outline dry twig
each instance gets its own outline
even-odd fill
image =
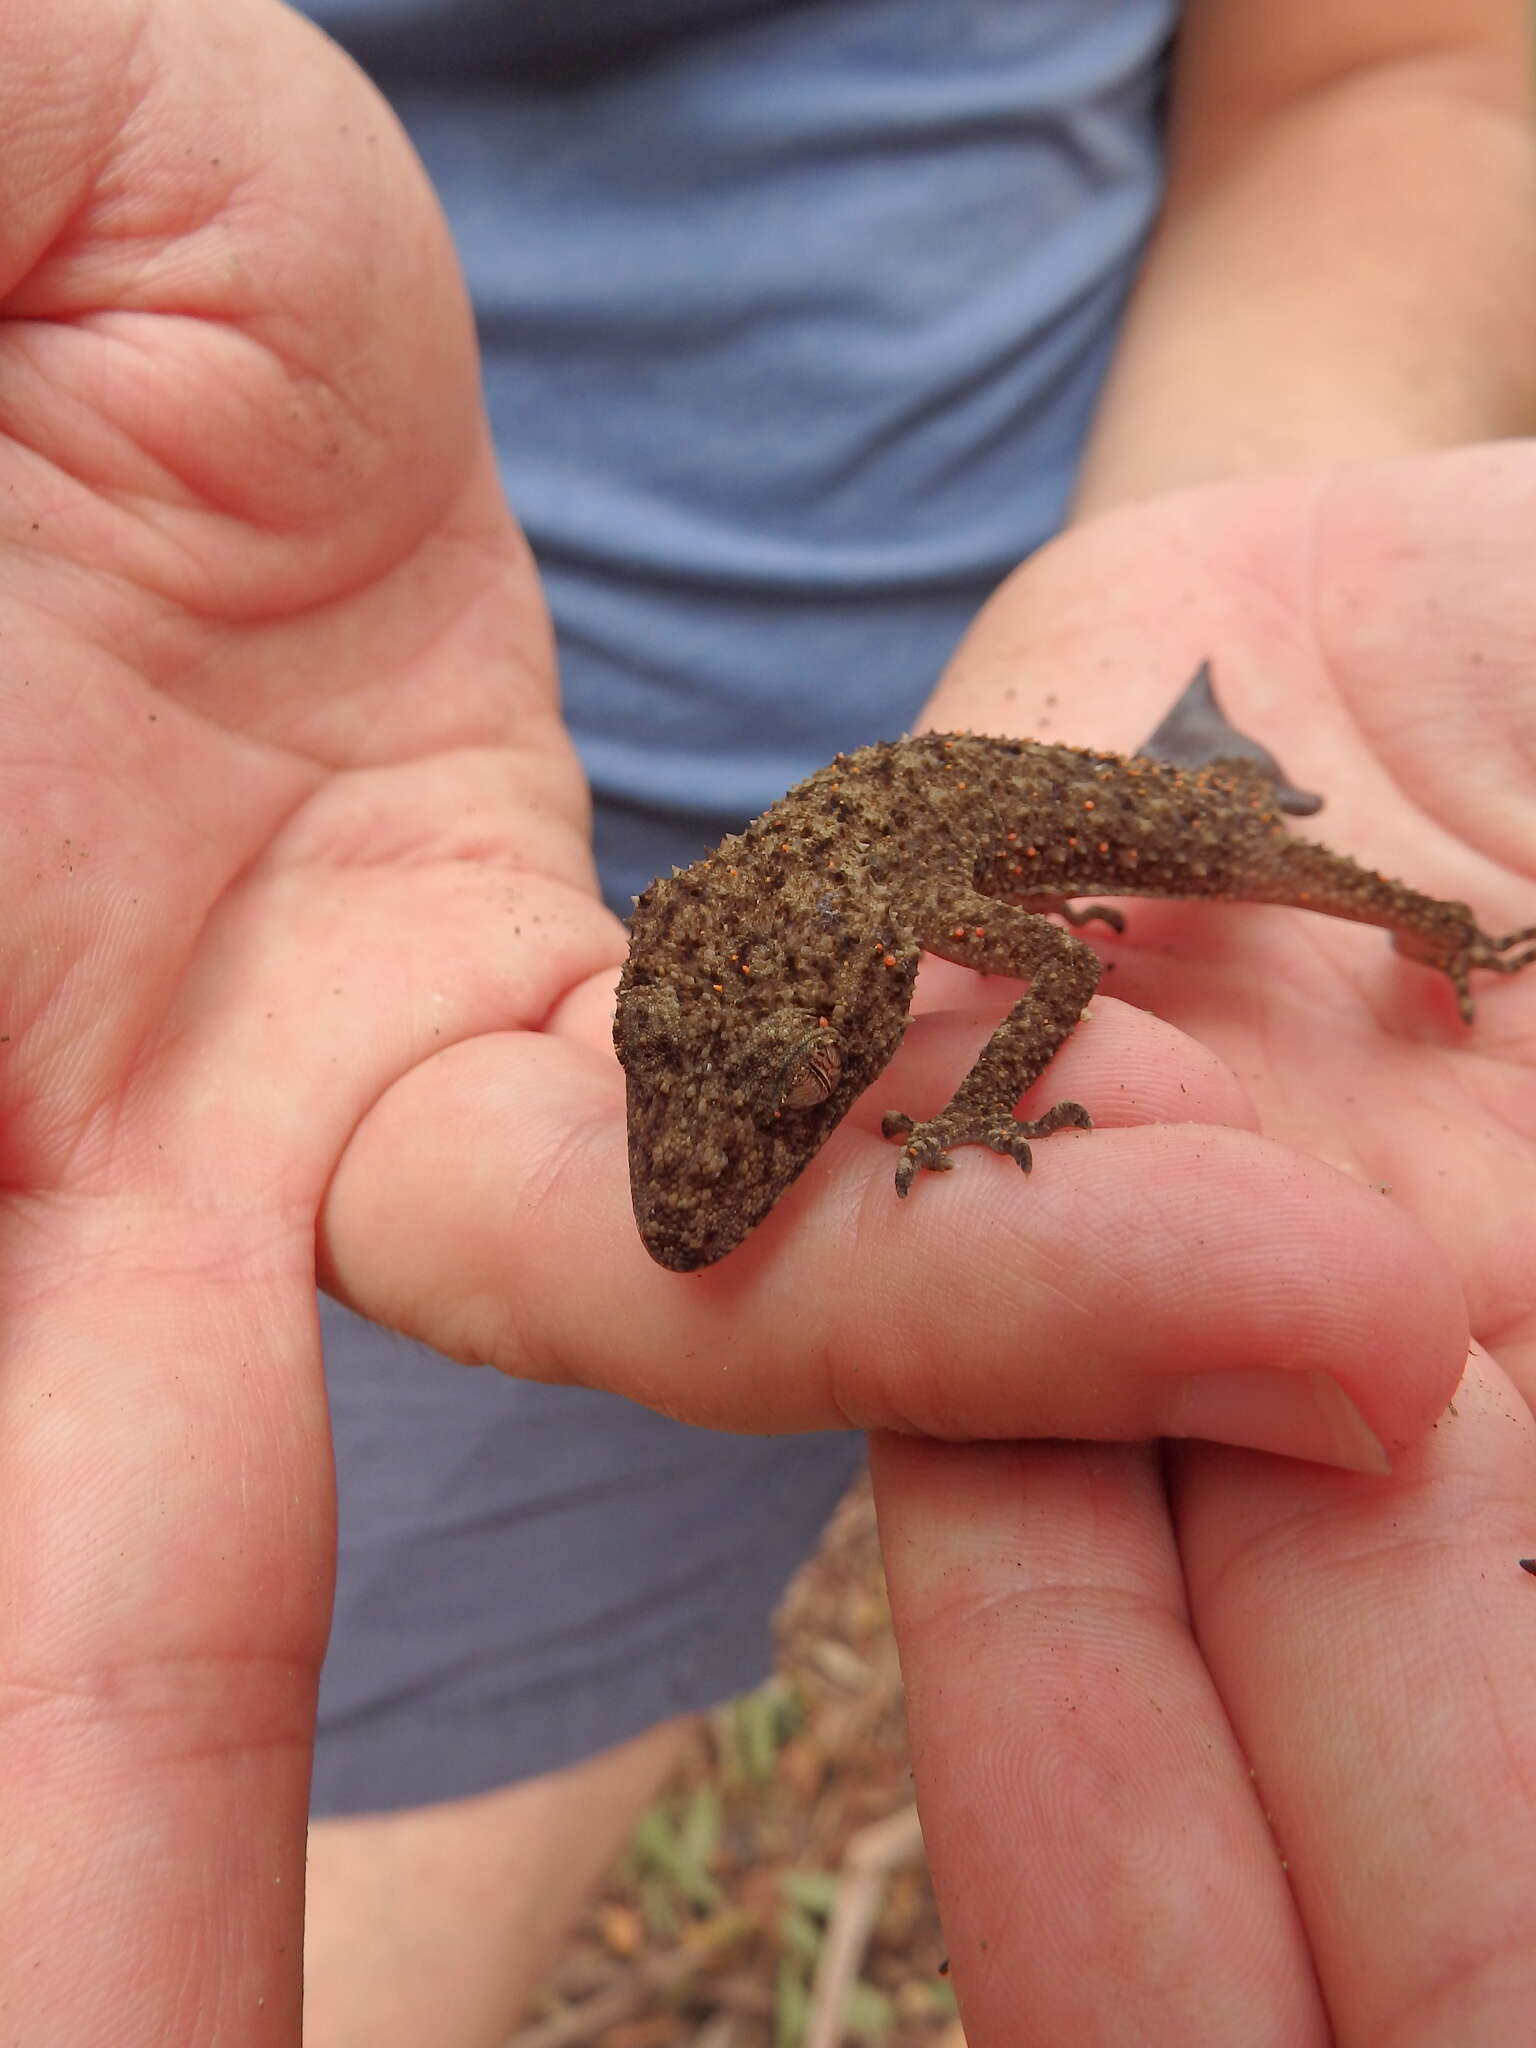
[[[860,1971],[871,1932],[878,1916],[886,1879],[891,1870],[912,1861],[922,1854],[922,1834],[915,1806],[909,1806],[861,1830],[848,1841],[843,1870],[812,1987],[803,2048],[837,2048],[844,2036],[844,2018],[848,1997]]]

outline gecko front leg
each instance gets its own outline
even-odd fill
[[[950,1170],[950,1148],[976,1143],[1014,1158],[1026,1173],[1032,1164],[1030,1141],[1068,1125],[1092,1129],[1089,1111],[1074,1101],[1059,1102],[1038,1119],[1026,1122],[1015,1115],[1017,1100],[1038,1077],[1081,1018],[1101,975],[1101,963],[1092,949],[1042,915],[1002,903],[970,889],[945,893],[943,920],[927,918],[919,931],[920,942],[928,952],[977,971],[1028,979],[1030,988],[996,1029],[950,1102],[938,1115],[921,1123],[898,1111],[885,1115],[882,1133],[904,1146],[895,1176],[898,1196],[906,1196],[919,1170]]]

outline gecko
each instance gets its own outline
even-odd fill
[[[948,1170],[955,1147],[982,1145],[1031,1169],[1031,1143],[1067,1125],[1092,1129],[1088,1110],[1067,1100],[1026,1121],[1015,1108],[1083,1016],[1103,972],[1100,957],[1076,932],[1091,920],[1124,930],[1117,908],[1072,901],[1093,895],[1223,899],[1294,906],[1387,929],[1400,953],[1449,977],[1463,1021],[1472,1022],[1471,971],[1512,974],[1536,961],[1536,926],[1494,939],[1461,902],[1431,898],[1290,831],[1283,818],[1311,815],[1323,800],[1291,785],[1271,753],[1226,721],[1206,662],[1145,746],[1130,756],[1029,739],[932,732],[842,753],[698,862],[657,880],[636,899],[615,1011],[614,1045],[625,1072],[633,1212],[645,1247],[661,1266],[687,1274],[733,1251],[768,1213],[897,1050],[906,1026],[921,953],[1028,982],[944,1108],[925,1120],[890,1111],[881,1128],[901,1149],[894,1180],[905,1197],[920,1172]]]

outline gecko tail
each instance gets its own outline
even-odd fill
[[[1137,753],[1181,768],[1198,769],[1220,762],[1239,762],[1259,772],[1274,787],[1276,807],[1292,816],[1311,816],[1323,807],[1323,798],[1294,786],[1272,754],[1261,744],[1232,726],[1216,697],[1210,660],[1202,663],[1172,708]]]

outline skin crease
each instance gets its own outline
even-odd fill
[[[305,28],[263,5],[28,3],[0,14],[4,328],[0,330],[0,1052],[0,1926],[0,2013],[23,2041],[295,2041],[307,1752],[332,1569],[330,1483],[312,1294],[315,1267],[361,1309],[502,1369],[613,1387],[673,1412],[756,1430],[850,1422],[944,1437],[1090,1436],[1097,1449],[880,1440],[877,1461],[925,1810],[972,2048],[1019,2042],[1026,1995],[1042,2031],[1066,2007],[1110,2039],[1130,1997],[1152,2037],[1279,2040],[1498,2039],[1531,2003],[1533,1729],[1529,1414],[1486,1363],[1439,1426],[1471,1323],[1530,1394],[1534,1317],[1520,1235],[1535,1192],[1529,984],[1490,990],[1470,1053],[1448,997],[1363,934],[1269,912],[1138,912],[1093,1026],[1076,1033],[1052,1080],[1096,1108],[1094,1141],[1053,1137],[1031,1182],[990,1160],[923,1203],[891,1200],[889,1149],[860,1109],[730,1269],[686,1282],[650,1266],[627,1215],[621,1080],[607,1036],[623,934],[591,898],[582,786],[558,732],[546,626],[526,554],[503,512],[475,401],[470,328],[434,207],[377,101]],[[1231,714],[1328,796],[1336,841],[1513,926],[1530,898],[1530,577],[1518,543],[1536,508],[1536,450],[1508,447],[1300,481],[1235,484],[1119,514],[1050,549],[982,618],[933,713],[943,725],[1054,730],[1082,745],[1135,745],[1190,665],[1189,606],[1221,653]],[[1202,1446],[1170,1459],[1168,1489],[1131,1441],[1176,1425],[1299,1454],[1341,1445],[1308,1372],[1341,1385],[1397,1462],[1390,1482]],[[997,991],[938,977],[894,1076],[908,1100],[940,1100],[959,1006],[985,1013]],[[1249,1768],[1293,1862],[1284,1880]],[[1069,1677],[1031,1699],[1020,1671]]]

